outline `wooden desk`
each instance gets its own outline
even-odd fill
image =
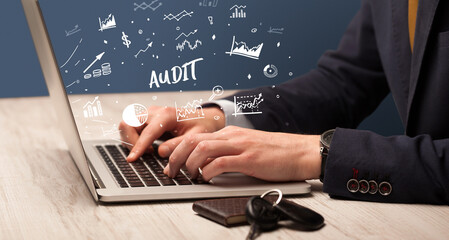
[[[55,112],[48,97],[32,98],[4,99],[0,100],[0,127],[1,131],[0,152],[0,239],[244,239],[248,231],[248,226],[244,226],[228,229],[196,215],[191,209],[193,201],[162,202],[103,205],[94,202],[68,152],[57,124]],[[444,206],[388,204],[335,200],[331,199],[321,191],[321,184],[317,181],[311,181],[314,190],[311,195],[292,199],[317,211],[325,217],[326,225],[322,230],[314,232],[299,232],[283,228],[273,232],[262,234],[259,239],[433,239],[447,239],[449,235],[449,208]],[[115,109],[116,113],[114,120],[119,120],[122,107],[134,101],[147,104],[169,102],[180,99],[169,94],[155,94],[161,102],[153,100],[153,94],[132,94],[119,98],[115,95],[101,96],[102,103],[105,109]],[[80,98],[83,103],[96,96],[84,96]],[[199,97],[198,93],[186,93],[184,97],[188,95]],[[207,99],[210,93],[202,93],[203,98]]]

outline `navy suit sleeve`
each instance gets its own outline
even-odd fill
[[[343,36],[337,51],[328,51],[320,58],[317,68],[307,74],[274,87],[264,87],[238,93],[237,96],[253,95],[263,93],[264,102],[260,105],[261,115],[246,115],[256,129],[273,131],[297,133],[320,134],[326,130],[337,127],[355,128],[367,116],[372,113],[389,92],[388,85],[382,67],[376,45],[369,6],[364,2],[361,9],[354,18]],[[233,97],[228,99],[233,102]]]
[[[337,129],[332,142],[325,171],[323,190],[333,196],[369,201],[415,203],[449,204],[449,181],[448,177],[449,169],[449,139],[434,140],[428,135],[420,135],[415,137],[401,136],[383,137],[368,131],[345,129]],[[353,176],[353,169],[358,169],[357,180],[372,180],[379,184],[386,181],[392,185],[391,193],[383,197],[377,190],[374,194],[357,192],[353,193],[347,190],[347,183]]]

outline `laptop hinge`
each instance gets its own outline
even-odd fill
[[[95,170],[92,166],[89,160],[88,163],[88,167],[91,174],[93,181],[94,179],[94,184],[95,188],[105,188],[105,186],[101,180],[99,176]]]

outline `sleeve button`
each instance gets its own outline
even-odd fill
[[[384,196],[388,196],[392,191],[392,187],[390,183],[386,182],[381,182],[379,185],[379,193]]]
[[[368,181],[364,180],[360,180],[359,183],[359,192],[363,193],[364,194],[368,192],[369,190],[369,185]]]
[[[347,188],[350,192],[354,193],[358,191],[359,189],[359,182],[355,179],[350,179],[347,183]]]
[[[372,180],[370,180],[369,183],[369,192],[370,194],[374,194],[377,193],[378,189],[378,185],[376,181]]]

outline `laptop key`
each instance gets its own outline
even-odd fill
[[[130,182],[131,187],[144,187],[145,185],[141,182]]]
[[[163,186],[167,186],[176,185],[173,181],[174,180],[168,179],[163,179],[159,181],[161,182]]]
[[[185,179],[187,180],[177,180],[178,184],[181,185],[192,185],[192,184],[189,180]]]
[[[145,181],[144,179],[145,184],[148,186],[160,186],[159,182],[157,180],[153,180]]]
[[[130,151],[129,149],[121,145],[119,146],[121,149],[125,154],[125,155],[129,155]]]

